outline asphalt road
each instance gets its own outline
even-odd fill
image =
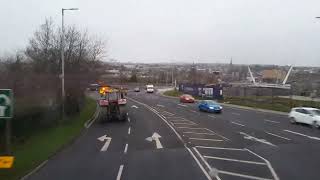
[[[100,123],[96,120],[89,129],[72,144],[52,158],[38,171],[27,178],[32,180],[57,179],[112,179],[116,180],[141,179],[151,180],[170,179],[196,180],[215,179],[229,180],[238,179],[254,179],[258,180],[275,179],[301,180],[302,179],[315,180],[319,179],[318,173],[320,158],[320,130],[301,125],[292,125],[286,116],[256,111],[225,107],[222,114],[211,114],[198,111],[196,104],[180,104],[177,99],[163,97],[157,94],[147,94],[143,92],[136,93],[130,92],[127,106],[129,118],[127,122],[116,122]],[[159,134],[161,138],[147,138],[153,135]],[[96,139],[105,135],[109,138]]]

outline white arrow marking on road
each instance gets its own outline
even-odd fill
[[[159,139],[160,138],[162,137],[157,133],[155,131],[152,136],[147,138],[146,139],[146,140],[151,142],[154,141],[156,142],[156,148],[158,149],[163,148],[163,147]]]
[[[244,135],[244,138],[250,140],[256,141],[262,143],[272,146],[277,147],[277,146],[269,142],[264,139],[260,139],[249,135],[243,132],[240,132],[241,135]]]
[[[111,142],[112,138],[110,137],[106,137],[108,136],[104,135],[98,138],[97,139],[102,142],[106,140],[105,144],[103,146],[100,151],[104,152],[105,150],[106,152]]]
[[[156,105],[159,107],[166,107],[164,105],[158,104]]]
[[[132,105],[131,108],[139,108],[135,105]]]

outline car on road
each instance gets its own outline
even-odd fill
[[[140,88],[139,87],[135,87],[134,90],[134,92],[140,92]]]
[[[294,124],[295,123],[302,123],[311,125],[317,128],[319,128],[320,126],[320,110],[315,108],[305,107],[299,107],[295,108],[292,108],[289,114],[290,122]]]
[[[188,94],[184,94],[180,96],[180,102],[185,103],[194,103],[195,102],[195,98],[192,96]]]
[[[153,93],[154,91],[154,86],[151,84],[150,84],[146,86],[146,89],[147,93]]]
[[[222,106],[215,101],[211,100],[203,100],[202,102],[201,100],[198,106],[199,110],[202,111],[208,112],[221,113],[223,108]]]

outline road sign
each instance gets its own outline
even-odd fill
[[[12,118],[13,114],[13,99],[12,90],[10,89],[0,89],[0,118]]]
[[[13,156],[0,156],[0,168],[11,168],[13,164],[14,158]]]

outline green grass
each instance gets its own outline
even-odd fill
[[[80,133],[84,126],[84,123],[93,116],[96,108],[96,104],[94,100],[87,98],[86,100],[86,104],[80,113],[76,116],[67,118],[65,121],[58,126],[53,128],[47,129],[41,132],[37,133],[31,137],[23,144],[16,145],[13,149],[13,153],[15,157],[13,168],[9,169],[0,169],[0,179],[8,180],[12,180],[20,178],[34,168],[54,154],[58,150],[63,146],[67,144]]]
[[[179,97],[180,96],[184,93],[181,92],[176,90],[168,90],[170,91],[165,91],[163,94],[167,96]]]

